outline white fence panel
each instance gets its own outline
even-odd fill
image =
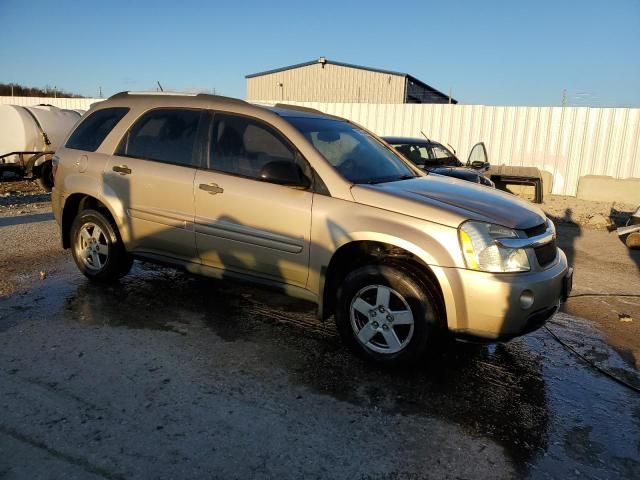
[[[369,104],[302,102],[289,102],[353,120],[380,135],[388,135],[420,137],[422,132],[431,138],[454,147],[461,159],[465,160],[472,146],[479,141],[485,141],[492,165],[536,166],[553,174],[552,193],[576,196],[579,177],[587,175],[607,175],[616,178],[640,178],[640,108],[536,107],[430,104]],[[63,108],[88,110],[92,104],[104,100],[97,98],[0,97],[0,104],[30,105],[49,104]],[[278,103],[266,100],[260,103]]]
[[[314,108],[324,112],[353,120],[380,135],[388,135],[420,137],[422,132],[434,140],[453,146],[461,159],[465,160],[472,146],[479,141],[485,141],[492,165],[536,166],[553,174],[552,193],[576,196],[579,177],[587,175],[607,175],[616,178],[640,178],[640,108],[530,107],[434,104],[353,104],[306,102],[288,102],[293,104]],[[278,103],[267,100],[259,103]]]
[[[51,105],[61,108],[68,109],[73,109],[88,110],[93,103],[99,102],[105,100],[100,98],[69,98],[33,97],[11,96],[0,96],[0,105],[4,104],[26,106],[32,106],[40,104]]]

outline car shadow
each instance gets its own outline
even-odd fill
[[[37,223],[41,222],[54,220],[53,214],[48,212],[46,213],[41,213],[24,215],[20,215],[8,217],[0,217],[0,227],[19,225],[33,223]]]

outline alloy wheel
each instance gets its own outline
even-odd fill
[[[414,320],[412,311],[404,297],[392,288],[382,285],[370,285],[361,289],[354,297],[351,303],[350,310],[351,325],[358,341],[366,348],[378,353],[387,354],[394,354],[404,349],[410,341],[414,332]]]
[[[82,225],[78,232],[78,237],[76,243],[76,252],[78,256],[89,270],[97,271],[103,268],[109,257],[109,242],[105,233],[96,223],[89,222]]]

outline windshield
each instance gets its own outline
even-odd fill
[[[414,164],[422,168],[430,168],[442,166],[460,166],[461,164],[453,153],[440,144],[434,143],[400,143],[393,145],[399,152]]]
[[[378,183],[401,180],[418,176],[404,161],[382,143],[366,132],[346,122],[330,119],[294,117],[285,119],[302,133],[339,173],[348,180],[354,183]]]

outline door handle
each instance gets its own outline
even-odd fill
[[[123,165],[119,166],[113,166],[112,170],[122,175],[128,175],[132,173],[131,169],[126,165]]]
[[[214,183],[210,183],[212,184],[199,184],[199,189],[206,191],[211,195],[220,194],[224,192],[224,189],[220,187],[216,184]]]

